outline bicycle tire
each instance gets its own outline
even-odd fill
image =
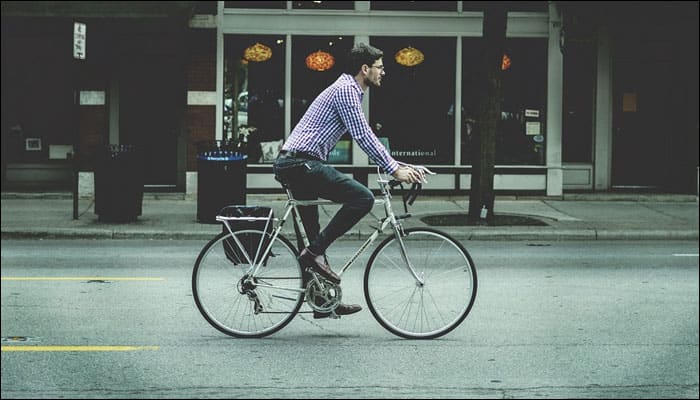
[[[363,279],[365,298],[369,308],[374,317],[385,329],[398,336],[410,339],[433,339],[449,333],[462,323],[469,313],[475,301],[477,289],[477,278],[475,264],[467,251],[459,242],[443,232],[428,228],[411,228],[405,230],[405,236],[401,238],[405,245],[407,256],[417,274],[424,279],[424,285],[420,286],[407,268],[400,251],[400,245],[395,236],[392,235],[379,244],[368,260]]]
[[[303,304],[305,294],[254,285],[243,286],[243,277],[249,272],[250,264],[246,261],[232,261],[230,245],[234,243],[230,232],[223,232],[208,242],[201,251],[194,266],[192,278],[192,290],[196,305],[203,317],[215,328],[228,335],[240,338],[259,338],[275,333],[287,325],[292,320]],[[256,277],[256,283],[267,283],[304,290],[302,269],[297,260],[298,252],[291,242],[282,235],[278,235],[267,258]],[[261,230],[250,229],[233,232],[246,247],[250,244],[252,249],[256,249],[262,235],[266,235],[266,244],[272,235]],[[263,309],[258,313],[255,309],[258,305]]]

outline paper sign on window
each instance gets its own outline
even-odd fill
[[[624,93],[623,96],[623,102],[622,106],[623,112],[636,112],[637,110],[637,94],[635,93]]]
[[[530,121],[526,122],[526,135],[531,136],[541,135],[540,134],[540,122],[533,121]]]

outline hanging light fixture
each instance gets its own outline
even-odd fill
[[[264,45],[259,43],[255,43],[255,44],[245,49],[244,54],[244,59],[248,61],[257,62],[261,62],[266,61],[270,59],[272,55],[272,50],[268,47]]]
[[[501,70],[503,71],[508,70],[511,66],[511,60],[507,54],[504,54],[502,60]]]
[[[315,71],[324,71],[328,70],[334,66],[335,62],[334,58],[331,54],[319,50],[315,52],[308,55],[305,61],[308,68]]]
[[[409,46],[398,51],[395,55],[395,59],[398,64],[409,67],[415,66],[423,62],[425,57],[423,53],[419,50]]]

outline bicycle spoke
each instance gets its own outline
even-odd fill
[[[393,266],[394,266],[397,271],[404,272],[408,272],[408,266],[403,265],[399,265],[394,258],[393,258],[388,255],[384,254],[383,257],[385,262],[387,262]]]
[[[406,230],[406,236],[402,238],[407,258],[424,284],[418,284],[403,264],[403,251],[397,239],[393,237],[386,240],[379,245],[369,260],[364,279],[366,299],[372,313],[379,322],[392,333],[409,338],[435,338],[450,332],[464,320],[471,309],[476,293],[476,274],[471,259],[461,245],[441,232],[430,229],[414,228]]]
[[[280,235],[273,241],[268,253],[269,257],[259,254],[259,277],[251,276],[252,266],[238,257],[245,249],[239,248],[229,233],[219,235],[204,247],[196,263],[192,278],[193,291],[198,308],[207,321],[218,330],[230,335],[240,337],[260,337],[274,333],[289,323],[303,303],[303,282],[302,271],[296,259],[296,251],[289,241]],[[261,239],[267,244],[271,238],[270,234],[254,230],[242,230],[235,233],[241,245],[257,250]]]
[[[456,266],[456,267],[452,269],[439,272],[434,272],[430,275],[426,275],[426,279],[429,277],[440,277],[440,276],[456,272],[468,272],[468,270],[465,270],[464,266]]]

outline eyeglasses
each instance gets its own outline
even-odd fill
[[[373,65],[369,67],[372,68],[376,68],[380,70],[384,70],[386,68],[384,67],[386,66],[382,65],[377,66]]]

